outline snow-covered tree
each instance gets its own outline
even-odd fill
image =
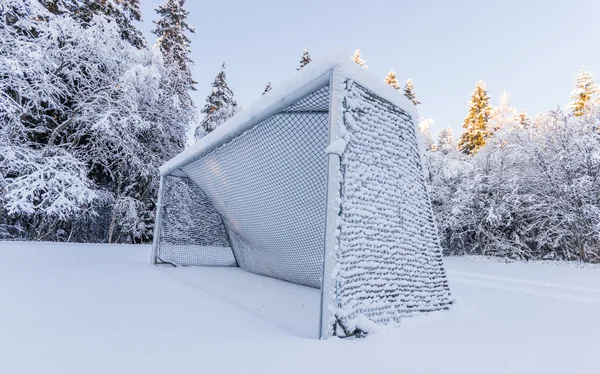
[[[596,82],[593,73],[584,68],[583,66],[575,77],[573,82],[575,87],[571,94],[571,99],[573,99],[569,106],[575,116],[581,116],[590,112],[591,105],[600,104],[600,88]]]
[[[418,125],[419,132],[422,139],[423,144],[425,151],[432,151],[436,148],[431,131],[431,127],[434,123],[434,119],[420,119]]]
[[[439,134],[436,147],[437,151],[447,154],[452,151],[456,150],[457,146],[456,140],[452,133],[452,129],[449,127],[441,129]]]
[[[401,87],[396,77],[395,71],[391,70],[390,71],[386,76],[384,79],[385,82],[394,88],[394,89],[399,90]]]
[[[478,81],[471,95],[471,99],[468,103],[468,113],[463,122],[463,127],[465,130],[459,141],[458,147],[463,153],[472,155],[478,152],[484,145],[490,135],[488,123],[492,113],[492,109],[490,105],[490,98],[487,93],[487,89],[483,81]]]
[[[184,8],[185,0],[167,0],[165,4],[158,6],[156,10],[160,17],[159,21],[154,21],[156,27],[152,32],[158,36],[158,44],[163,55],[166,65],[173,65],[178,67],[177,73],[178,83],[182,86],[179,90],[179,94],[187,93],[188,88],[194,90],[194,86],[195,82],[192,77],[191,71],[191,67],[193,63],[189,56],[191,52],[190,47],[190,40],[185,32],[195,33],[195,29],[190,26],[187,22],[189,11]]]
[[[154,204],[158,186],[158,166],[182,150],[186,129],[169,119],[179,108],[162,87],[164,78],[168,73],[161,56],[144,49],[138,49],[122,37],[122,31],[118,24],[105,15],[93,15],[88,23],[64,11],[66,2],[52,2],[50,9],[35,0],[6,0],[2,10],[7,12],[0,19],[0,60],[9,62],[0,66],[0,139],[0,180],[2,191],[0,202],[0,225],[16,228],[12,233],[29,239],[97,241],[147,241],[151,239]]]
[[[488,122],[488,132],[492,134],[498,131],[505,130],[510,131],[515,125],[515,118],[517,117],[517,113],[515,108],[510,106],[509,102],[510,100],[510,92],[503,91],[500,96],[499,102],[497,106],[492,109],[490,118]]]
[[[310,56],[308,48],[305,48],[302,55],[299,66],[297,69],[298,70],[302,69],[304,67],[312,61],[312,59]]]
[[[350,59],[360,66],[367,70],[368,70],[368,66],[366,65],[366,61],[361,57],[361,53],[360,49],[356,49]]]
[[[119,0],[97,1],[83,0],[82,5],[75,13],[76,17],[80,18],[85,22],[89,22],[94,15],[101,14],[106,16],[110,19],[114,20],[118,26],[122,38],[138,48],[142,48],[146,46],[146,42],[140,30],[139,31],[133,23],[141,21],[140,0]]]
[[[456,143],[449,128],[441,130],[434,152],[425,152],[423,159],[427,177],[430,187],[430,196],[434,213],[436,217],[437,224],[444,251],[449,252],[450,245],[449,239],[456,228],[455,219],[452,213],[456,203],[454,200],[462,187],[464,176],[468,170],[467,166],[462,158],[466,157],[456,149]]]
[[[597,158],[600,153],[600,134],[595,130],[600,119],[600,110],[594,108],[589,115],[576,117],[568,115],[559,109],[537,117],[535,126],[516,126],[511,132],[497,131],[476,154],[463,162],[463,174],[454,191],[445,201],[450,201],[451,209],[437,210],[434,204],[443,245],[446,253],[473,253],[521,259],[576,259],[593,262],[600,262],[600,185],[596,182],[600,176],[600,163]],[[436,170],[434,164],[433,177],[442,172],[442,165]],[[441,153],[435,152],[428,157]],[[444,206],[443,200],[439,205]]]
[[[515,121],[521,128],[525,128],[531,125],[531,121],[528,116],[524,109],[522,109],[518,114],[515,119]]]
[[[195,136],[197,140],[217,128],[220,125],[235,114],[238,110],[237,103],[234,98],[233,92],[229,87],[226,81],[225,64],[224,62],[220,71],[213,82],[211,92],[207,97],[205,105],[201,111],[205,116],[196,130]]]
[[[421,102],[416,99],[416,96],[414,92],[414,86],[413,82],[411,78],[408,78],[406,83],[404,87],[404,94],[415,106],[419,104],[421,104]]]
[[[268,82],[262,94],[263,95],[264,95],[270,91],[271,91],[272,87],[271,82]]]

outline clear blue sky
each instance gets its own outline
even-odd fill
[[[466,110],[466,103],[477,81],[482,80],[486,83],[494,105],[503,89],[511,92],[511,104],[519,109],[524,108],[532,118],[539,112],[548,111],[557,104],[567,105],[572,87],[572,78],[583,64],[600,77],[600,0],[503,0],[460,1],[428,0],[401,1],[397,0],[345,1],[312,0],[292,1],[236,0],[206,1],[188,0],[189,22],[197,31],[191,38],[192,58],[195,62],[193,76],[199,82],[194,97],[199,108],[203,106],[212,81],[224,60],[227,64],[227,79],[240,104],[248,105],[260,95],[269,80],[274,85],[293,76],[303,49],[308,47],[313,58],[329,54],[333,50],[347,50],[349,56],[359,47],[372,73],[382,77],[392,68],[403,83],[410,76],[414,81],[417,97],[423,104],[418,107],[421,116],[435,119],[435,130],[449,125],[458,136]],[[155,36],[149,32],[157,15],[153,10],[162,0],[141,0],[144,21],[142,28],[150,43],[154,44]]]

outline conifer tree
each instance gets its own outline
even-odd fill
[[[468,113],[463,122],[463,127],[465,130],[460,139],[458,146],[459,150],[466,154],[472,155],[476,153],[483,147],[490,135],[488,127],[488,122],[492,113],[492,109],[490,105],[490,99],[485,85],[482,81],[478,81],[475,88],[471,94],[471,98],[468,104]]]
[[[196,130],[194,138],[198,139],[217,128],[221,124],[234,115],[237,111],[237,104],[234,98],[234,94],[227,84],[226,80],[225,63],[223,62],[221,70],[217,75],[212,85],[211,93],[207,97],[205,106],[201,111],[205,116]]]
[[[421,102],[417,100],[414,91],[414,85],[411,78],[408,78],[406,83],[404,87],[404,94],[415,106],[421,103]]]
[[[394,89],[399,90],[401,87],[397,79],[394,71],[392,70],[390,70],[390,71],[386,76],[384,79],[385,82],[394,88]]]
[[[67,15],[88,25],[95,15],[102,15],[113,21],[117,24],[120,31],[121,38],[139,49],[146,47],[146,42],[140,30],[134,25],[134,21],[141,21],[140,0],[134,0],[106,1],[84,0],[47,0],[41,1],[46,9],[52,13],[58,15]]]
[[[185,0],[167,0],[165,4],[158,6],[155,10],[160,15],[160,19],[154,22],[156,27],[152,32],[158,36],[158,43],[166,64],[177,67],[178,83],[181,87],[178,94],[182,95],[188,89],[195,90],[194,84],[197,83],[192,79],[191,68],[193,61],[189,58],[190,50],[190,39],[187,37],[186,32],[194,33],[196,31],[186,22],[189,12],[184,8]]]
[[[272,89],[271,82],[268,82],[262,94],[263,95],[264,95]]]
[[[425,151],[435,151],[436,148],[431,131],[431,127],[434,123],[434,119],[420,119],[418,125],[419,132],[422,140]]]
[[[575,116],[581,116],[588,112],[589,105],[600,103],[600,97],[597,96],[600,92],[600,88],[596,83],[593,74],[589,71],[582,67],[574,79],[574,85],[575,87],[571,94],[572,101],[568,106],[572,111]]]
[[[488,123],[488,132],[492,135],[496,132],[504,129],[509,130],[515,126],[515,118],[517,117],[517,113],[515,108],[510,106],[510,92],[503,91],[500,95],[500,97],[498,105],[492,109],[491,115],[490,119]]]
[[[515,120],[521,128],[525,128],[530,126],[531,124],[531,122],[527,114],[523,108],[518,114]]]
[[[366,62],[363,58],[362,60],[360,49],[356,49],[351,57],[352,60],[360,66],[367,70],[368,70],[368,65],[367,67]]]
[[[303,49],[303,53],[300,62],[300,66],[296,69],[298,70],[302,69],[304,67],[312,61],[312,58],[310,57],[308,48]]]
[[[437,151],[447,154],[452,151],[456,149],[456,141],[453,135],[450,127],[442,128],[438,137],[437,146]]]

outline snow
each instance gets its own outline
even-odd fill
[[[150,246],[2,242],[0,246],[0,293],[2,300],[0,311],[0,373],[78,373],[292,373],[462,373],[579,373],[597,373],[597,353],[600,346],[600,268],[596,266],[577,267],[573,264],[559,266],[555,263],[507,263],[481,258],[446,258],[445,262],[456,303],[452,311],[404,320],[397,328],[381,331],[364,339],[342,339],[316,340],[319,302],[319,290],[251,274],[236,268],[176,268],[151,266],[148,262]]]

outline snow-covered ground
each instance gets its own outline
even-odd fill
[[[450,312],[405,321],[399,327],[374,334],[365,339],[343,340],[335,338],[323,341],[313,339],[317,331],[319,291],[247,273],[236,268],[181,268],[157,267],[148,264],[150,247],[145,246],[56,244],[50,243],[0,243],[0,373],[56,374],[119,373],[345,373],[503,373],[600,373],[600,268],[550,263],[507,263],[483,258],[447,258],[446,263],[456,304]]]

